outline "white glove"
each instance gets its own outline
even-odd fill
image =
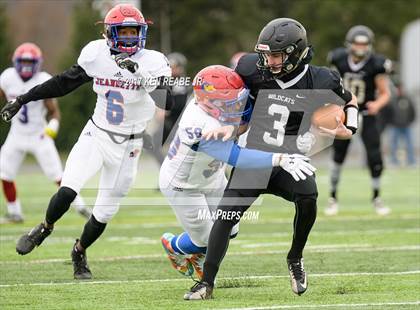
[[[309,153],[309,152],[314,144],[316,143],[316,140],[315,135],[308,131],[304,134],[303,135],[299,135],[296,140],[297,149],[301,152],[305,154]]]
[[[290,174],[291,174],[295,181],[305,180],[307,175],[312,176],[316,168],[309,163],[309,158],[303,155],[299,154],[294,154],[274,153],[272,159],[273,167],[281,167]]]

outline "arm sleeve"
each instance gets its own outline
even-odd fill
[[[174,99],[172,95],[172,92],[171,87],[167,86],[168,85],[163,85],[162,78],[162,76],[159,80],[159,84],[156,89],[150,92],[150,95],[154,101],[156,106],[159,108],[166,110],[171,110],[174,104]]]
[[[218,140],[209,140],[211,141],[200,140],[197,151],[206,153],[207,155],[236,167],[243,169],[257,169],[272,168],[272,153],[257,150],[242,148],[239,146],[232,140],[225,142]]]
[[[83,84],[88,82],[92,80],[92,78],[88,76],[83,68],[76,64],[70,68],[62,73],[57,75],[53,77],[41,84],[34,87],[24,94],[19,97],[21,103],[25,104],[31,101],[34,101],[42,99],[60,97],[65,95],[69,93]]]

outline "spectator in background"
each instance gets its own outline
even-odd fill
[[[401,140],[405,140],[405,146],[407,165],[412,166],[416,164],[414,151],[411,125],[414,121],[416,116],[413,101],[408,97],[404,95],[400,85],[397,87],[397,97],[389,104],[390,120],[390,138],[391,162],[395,165],[400,165],[397,155],[399,147],[399,143]]]

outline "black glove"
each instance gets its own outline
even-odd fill
[[[6,103],[6,105],[2,108],[0,112],[1,116],[4,121],[9,122],[13,117],[13,116],[17,114],[23,104],[20,101],[18,96],[17,98]]]
[[[126,69],[132,73],[136,72],[139,66],[136,62],[129,58],[129,55],[126,53],[118,53],[120,54],[113,55],[113,58],[119,67],[123,69]]]

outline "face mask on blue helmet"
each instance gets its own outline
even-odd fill
[[[123,23],[121,24],[115,24],[107,26],[107,39],[111,50],[118,53],[122,53],[125,52],[131,55],[144,48],[146,43],[147,29],[148,28],[147,24],[131,24]],[[119,36],[118,31],[121,27],[136,27],[138,34],[138,36]]]

